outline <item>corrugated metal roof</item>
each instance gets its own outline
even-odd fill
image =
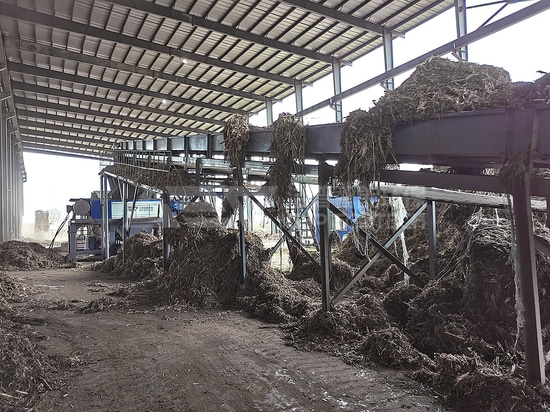
[[[279,100],[293,93],[295,82],[309,83],[330,74],[332,60],[352,61],[367,54],[382,44],[381,33],[384,28],[404,32],[451,7],[454,0],[347,0],[308,1],[242,0],[0,0],[0,24],[17,108],[22,142],[35,148],[43,143],[45,150],[79,150],[88,155],[96,149],[99,153],[118,139],[148,139],[173,135],[221,132],[224,121],[235,113],[255,113],[265,108],[265,100]],[[344,16],[361,19],[365,24],[354,24]]]

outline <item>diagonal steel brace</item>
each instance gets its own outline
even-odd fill
[[[421,285],[425,284],[419,277],[402,263],[398,258],[388,251],[386,247],[382,245],[377,241],[369,234],[362,229],[361,228],[357,228],[368,240],[371,244],[377,248],[379,252],[386,257],[400,269]],[[354,227],[355,223],[339,209],[335,206],[329,202],[329,209],[347,224]],[[408,222],[407,220],[404,225]]]
[[[247,188],[243,186],[244,192],[264,213],[287,237],[301,252],[305,254],[306,257],[318,267],[321,266],[301,244],[298,240],[294,238],[290,232],[285,228],[283,224],[278,221],[261,203]]]
[[[315,203],[318,197],[318,195],[316,195],[308,204],[288,229],[289,232],[294,229],[303,217],[307,214],[309,210]],[[282,236],[279,240],[274,246],[271,250],[270,254],[271,258],[274,254],[276,252],[283,242],[286,236]]]

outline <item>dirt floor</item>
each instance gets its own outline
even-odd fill
[[[7,273],[21,281],[34,292],[28,301],[16,305],[18,311],[27,317],[32,331],[47,354],[58,357],[64,365],[48,384],[53,389],[42,396],[35,410],[42,411],[329,411],[336,410],[361,411],[448,411],[433,394],[399,372],[383,369],[359,369],[345,364],[340,359],[316,352],[300,352],[284,344],[281,331],[274,325],[264,323],[239,312],[227,311],[202,311],[168,308],[112,309],[86,314],[79,311],[89,303],[117,289],[120,281],[81,265],[73,269],[59,269]]]

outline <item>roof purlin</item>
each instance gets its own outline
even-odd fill
[[[66,98],[68,99],[72,99],[88,101],[92,103],[106,104],[107,105],[124,107],[133,110],[138,110],[142,112],[152,112],[166,115],[171,117],[178,118],[176,114],[162,110],[148,107],[143,107],[127,103],[123,104],[119,102],[105,98],[101,98],[82,94],[77,94],[63,90],[19,82],[12,82],[14,90],[19,90]],[[186,130],[191,133],[204,133],[211,129],[203,129],[189,128],[185,127]],[[213,127],[212,130],[216,130],[220,127]]]
[[[241,30],[236,27],[226,25],[201,17],[183,12],[175,9],[166,7],[150,2],[142,0],[103,0],[111,3],[127,7],[153,14],[173,19],[177,21],[187,23],[192,26],[199,26],[216,32],[225,34],[258,44],[263,44],[269,47],[322,62],[329,63],[333,57],[315,51],[295,46],[289,43],[282,42]]]
[[[152,51],[182,58],[186,58],[198,62],[211,65],[257,77],[263,77],[270,80],[282,83],[293,84],[293,78],[287,77],[253,68],[238,65],[225,61],[205,56],[160,44],[113,32],[86,25],[54,16],[15,6],[5,3],[6,0],[0,0],[0,15],[10,17],[19,20],[23,20],[38,25],[42,25],[94,37],[103,40],[107,40],[116,43],[123,43],[141,48],[145,51]]]
[[[185,105],[191,105],[233,114],[242,114],[242,110],[207,103],[190,99],[183,98],[165,93],[160,93],[149,90],[136,88],[110,82],[108,88],[103,81],[77,75],[72,75],[55,70],[48,70],[28,65],[10,62],[8,65],[9,70],[12,71],[36,76],[92,86],[100,88],[148,96],[154,98],[170,100]],[[208,118],[201,118],[190,115],[184,113],[183,115],[189,119],[205,123],[219,124],[219,122],[213,122]],[[128,107],[133,106],[125,102],[124,105]],[[150,106],[139,106],[144,109]],[[177,114],[173,113],[170,115],[174,116]],[[165,114],[171,113],[167,111]]]

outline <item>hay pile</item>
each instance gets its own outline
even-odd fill
[[[513,83],[514,98],[511,105],[522,107],[527,107],[538,104],[550,104],[550,73],[546,73],[534,82],[519,82]]]
[[[278,211],[278,216],[282,218],[287,216],[289,206],[298,194],[293,182],[292,174],[301,172],[299,166],[303,163],[305,156],[305,150],[306,138],[305,129],[299,119],[287,113],[281,113],[278,118],[273,124],[273,136],[270,148],[270,156],[275,159],[268,171],[269,184],[271,188],[271,196]]]
[[[244,285],[239,288],[237,299],[240,306],[255,316],[269,322],[284,323],[297,320],[319,307],[321,292],[319,283],[312,280],[294,281],[287,278],[283,272],[273,269],[263,268],[248,276]]]
[[[160,275],[162,271],[163,261],[163,244],[162,239],[143,231],[127,239],[119,253],[103,262],[93,265],[93,269],[112,274],[116,276],[122,276],[132,280],[141,281],[154,278]],[[201,201],[189,203],[178,215],[175,219],[182,225],[200,230],[201,228],[210,227],[218,228],[219,224],[218,220],[217,213],[211,204]]]
[[[503,323],[513,328],[516,321],[514,272],[511,261],[512,257],[511,231],[505,226],[498,226],[482,223],[470,232],[464,263],[464,270],[467,274],[465,286],[464,305],[470,309],[471,314],[477,318],[485,319],[492,323]]]
[[[321,282],[321,271],[320,266],[304,258],[293,260],[293,268],[287,276],[289,279],[298,281],[308,279],[314,279],[320,286]],[[330,290],[335,291],[346,285],[353,276],[353,268],[348,263],[344,262],[334,256],[332,259],[332,269],[329,284]]]
[[[32,333],[24,327],[25,318],[17,314],[9,304],[21,301],[26,295],[25,289],[3,273],[0,273],[0,357],[1,361],[0,374],[0,410],[5,411],[31,410],[41,393],[52,389],[48,381],[55,365],[42,353],[35,343]]]
[[[361,298],[354,302],[347,301],[339,305],[331,312],[315,311],[303,317],[298,321],[285,327],[285,337],[289,344],[300,349],[324,351],[341,357],[348,362],[358,364],[382,365],[402,368],[411,367],[416,367],[428,361],[426,356],[413,348],[405,333],[391,324],[388,316],[384,310],[381,299],[373,294],[364,294]]]
[[[167,170],[167,164],[156,164],[154,169],[150,168],[141,167],[138,161],[135,165],[125,164],[118,164],[107,166],[102,170],[127,179],[137,184],[142,184],[151,187],[164,190],[170,186],[186,187],[187,186],[196,186],[195,181],[185,169],[172,165],[171,169]]]
[[[0,270],[12,271],[25,270],[55,269],[58,268],[71,268],[77,265],[69,256],[64,256],[35,242],[25,242],[12,240],[0,243]]]
[[[453,227],[451,233],[459,232],[468,241],[442,242],[441,256],[450,256],[448,272],[440,278],[432,281],[424,288],[401,281],[391,285],[390,268],[373,266],[372,271],[333,312],[310,311],[297,321],[285,327],[285,334],[290,345],[307,350],[320,350],[335,354],[350,362],[361,364],[375,364],[407,369],[417,379],[433,388],[455,407],[467,411],[504,410],[550,410],[550,393],[526,385],[524,377],[523,334],[516,347],[516,322],[514,273],[510,255],[511,240],[509,223],[503,218],[498,226],[488,213],[474,223],[459,225],[458,221],[472,221],[454,210],[445,209],[441,216],[448,226],[460,226],[460,230]],[[550,258],[537,253],[543,339],[547,344],[550,340],[550,303],[547,296],[550,289]],[[548,236],[548,231],[537,223],[536,232]],[[452,216],[456,217],[455,225],[448,223]]]
[[[241,284],[241,263],[238,234],[236,230],[225,230],[210,214],[212,221],[204,218],[205,214],[193,213],[213,209],[193,206],[184,216],[204,219],[199,223],[195,222],[187,223],[184,218],[179,219],[179,227],[166,230],[166,239],[171,248],[169,264],[166,274],[161,271],[162,259],[161,240],[145,233],[140,233],[128,239],[124,247],[127,258],[123,261],[120,254],[95,267],[107,272],[140,281],[126,289],[117,291],[115,295],[127,298],[126,302],[153,305],[178,305],[201,307],[233,306],[238,305],[258,317],[273,322],[287,322],[298,318],[318,307],[320,300],[320,284],[312,279],[296,281],[290,280],[281,272],[264,267],[269,255],[258,236],[246,233],[247,267],[247,277],[245,283]],[[83,309],[85,314],[120,306],[120,301],[103,300],[97,301]]]
[[[241,276],[241,261],[239,247],[238,231],[232,230],[225,230],[219,225],[190,226],[185,224],[177,228],[173,228],[166,231],[167,240],[171,248],[171,252],[168,270],[164,273],[146,281],[136,285],[131,291],[132,298],[142,303],[158,305],[177,304],[190,305],[200,307],[215,307],[221,305],[234,305]],[[252,233],[246,234],[247,270],[249,274],[253,274],[262,268],[262,262],[267,257],[260,239]]]
[[[197,202],[192,202],[186,205],[184,209],[176,216],[176,220],[180,223],[192,227],[199,227],[209,225],[219,226],[219,221],[217,211],[210,203],[203,201],[195,201]]]
[[[123,249],[116,255],[104,261],[93,265],[92,269],[112,274],[116,276],[123,276],[133,280],[144,280],[158,275],[162,270],[162,260],[163,254],[162,239],[142,231],[127,239],[123,246]]]
[[[442,113],[456,112],[508,106],[513,96],[513,89],[508,72],[500,68],[461,61],[456,62],[438,57],[433,57],[417,67],[411,76],[400,87],[388,92],[368,111],[357,110],[351,113],[346,120],[340,140],[341,153],[336,172],[340,180],[347,185],[351,185],[355,179],[359,179],[365,188],[374,180],[378,180],[379,171],[384,168],[391,152],[391,134],[395,126],[417,122]]]

